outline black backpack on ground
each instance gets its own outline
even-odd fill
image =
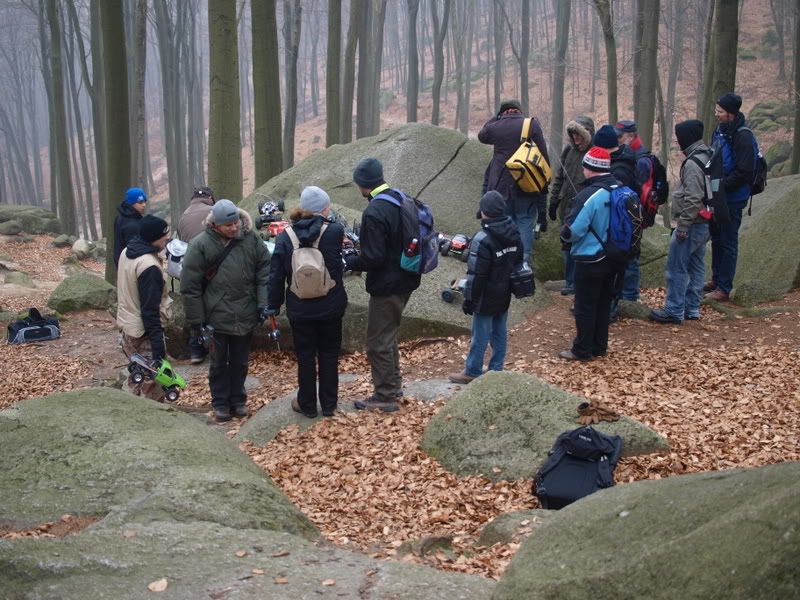
[[[531,493],[537,496],[544,509],[559,509],[600,489],[612,487],[614,483],[613,474],[622,450],[622,437],[605,434],[587,426],[564,432],[558,436],[546,461],[535,477]]]
[[[7,339],[9,344],[18,344],[56,339],[61,336],[58,320],[52,317],[43,317],[38,309],[32,307],[29,310],[29,316],[23,319],[12,322],[8,326],[8,335]]]

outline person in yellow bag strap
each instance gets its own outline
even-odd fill
[[[507,213],[518,227],[522,240],[525,261],[532,262],[534,235],[534,227],[538,220],[542,232],[547,229],[547,185],[540,192],[528,192],[520,188],[506,163],[520,148],[520,140],[525,119],[518,100],[507,100],[502,102],[496,116],[485,123],[478,135],[479,142],[493,145],[494,153],[485,173],[482,193],[491,190],[497,191],[506,198]],[[535,144],[547,164],[550,162],[544,135],[538,120],[534,118],[530,120],[530,130],[527,138]]]

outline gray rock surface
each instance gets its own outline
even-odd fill
[[[488,372],[457,393],[429,422],[421,444],[422,448],[440,461],[445,468],[460,476],[481,475],[493,480],[531,478],[543,463],[556,437],[564,431],[578,427],[576,407],[584,399],[554,387],[533,376],[510,372]],[[595,428],[606,433],[620,435],[624,440],[623,457],[663,451],[668,448],[667,441],[661,436],[633,419],[623,416],[616,422],[602,422]]]
[[[77,239],[72,245],[71,252],[79,259],[85,259],[90,257],[95,247],[93,243],[87,240],[83,239]]]
[[[4,284],[12,284],[35,289],[36,285],[29,274],[19,271],[10,271],[5,274],[4,279]]]
[[[70,237],[66,234],[62,234],[55,237],[52,242],[53,246],[58,248],[71,246],[73,242],[70,241]]]
[[[481,530],[478,543],[483,546],[489,546],[499,543],[508,543],[521,536],[530,534],[534,530],[541,526],[548,519],[554,515],[555,511],[543,509],[532,509],[505,513],[501,514],[486,524]]]
[[[23,231],[21,224],[15,220],[9,220],[4,222],[0,222],[0,235],[14,236],[17,235]]]
[[[55,214],[48,210],[38,207],[27,205],[11,205],[0,202],[0,223],[13,220],[18,222],[24,232],[31,234],[54,233],[62,233],[62,227]]]
[[[495,584],[483,578],[443,572],[399,562],[383,562],[323,543],[314,527],[243,453],[225,435],[170,407],[104,387],[28,400],[0,412],[0,525],[23,528],[58,519],[64,514],[98,517],[98,522],[63,539],[27,538],[0,541],[0,596],[11,598],[67,599],[105,598],[134,599],[150,597],[149,584],[163,578],[167,581],[166,598],[314,598],[425,599],[433,597],[488,599]]]
[[[87,272],[77,272],[64,279],[52,293],[48,300],[48,306],[63,314],[65,313],[93,308],[108,308],[116,302],[116,288],[98,276]]]
[[[627,598],[673,599],[678,598],[774,599],[800,597],[800,571],[797,567],[800,544],[800,463],[784,463],[753,469],[742,469],[680,476],[615,486],[587,497],[555,513],[523,543],[492,596],[496,600],[542,599]]]

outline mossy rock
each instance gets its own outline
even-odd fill
[[[552,510],[540,509],[531,509],[504,513],[491,520],[481,530],[478,542],[480,546],[490,546],[500,543],[506,544],[512,542],[521,535],[521,531],[532,530],[539,527],[556,513]]]
[[[531,478],[543,464],[554,441],[562,431],[578,428],[576,407],[585,399],[554,387],[533,376],[510,372],[488,372],[457,392],[430,422],[426,428],[421,446],[447,469],[459,476],[481,475],[493,480]],[[623,457],[665,451],[669,445],[661,435],[632,419],[622,416],[619,421],[599,424],[597,428],[606,433],[620,435],[623,439]]]
[[[103,309],[108,308],[116,302],[116,288],[98,276],[87,272],[80,272],[69,276],[60,283],[52,293],[47,303],[49,307],[54,309],[61,313],[65,313],[94,308]]]
[[[21,224],[15,220],[9,220],[4,222],[0,222],[0,235],[7,235],[12,236],[17,235],[23,231]]]
[[[58,233],[62,233],[62,226],[55,214],[48,210],[38,207],[27,205],[12,205],[0,203],[0,223],[6,222],[12,220],[17,221],[25,232],[31,234]]]
[[[787,142],[779,141],[771,146],[764,155],[769,169],[771,169],[778,164],[787,160],[791,157],[792,149],[792,145]]]
[[[53,239],[52,245],[57,248],[70,247],[74,243],[70,241],[70,235],[62,234]]]
[[[750,127],[759,132],[764,132],[776,130],[780,126],[788,126],[792,114],[793,108],[790,103],[773,100],[774,101],[763,101],[756,104],[747,115],[747,121]]]
[[[7,284],[19,285],[19,286],[31,288],[35,288],[36,286],[29,274],[18,271],[12,271],[5,274],[4,281]]]
[[[619,485],[588,496],[557,512],[523,542],[494,592],[493,600],[613,598],[703,598],[750,599],[795,598],[800,596],[800,571],[797,567],[800,542],[800,463],[790,462],[751,469],[739,469],[671,477]]]

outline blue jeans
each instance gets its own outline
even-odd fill
[[[483,365],[484,355],[488,344],[491,343],[492,349],[492,354],[489,364],[489,370],[496,371],[503,371],[507,345],[507,319],[508,311],[498,315],[473,314],[472,333],[470,348],[465,365],[465,371],[469,376],[478,377],[483,373]]]
[[[671,238],[665,271],[667,288],[664,311],[671,316],[681,320],[687,317],[700,317],[700,304],[705,273],[704,259],[706,244],[709,238],[709,224],[694,224],[689,227],[687,240],[678,241],[674,231]]]
[[[565,261],[565,287],[569,288],[574,290],[575,278],[575,262],[572,258],[572,254],[568,251],[562,251],[564,255]]]
[[[622,293],[622,299],[633,301],[638,301],[640,296],[640,257],[638,255],[627,263],[624,278]]]
[[[731,222],[724,224],[712,224],[710,230],[712,254],[712,277],[718,289],[728,294],[732,291],[738,255],[738,234],[742,219],[742,214],[747,202],[728,205]]]
[[[531,264],[533,260],[534,229],[538,215],[537,200],[529,197],[518,198],[513,196],[506,202],[506,213],[516,225],[520,233],[523,247],[523,260]]]

